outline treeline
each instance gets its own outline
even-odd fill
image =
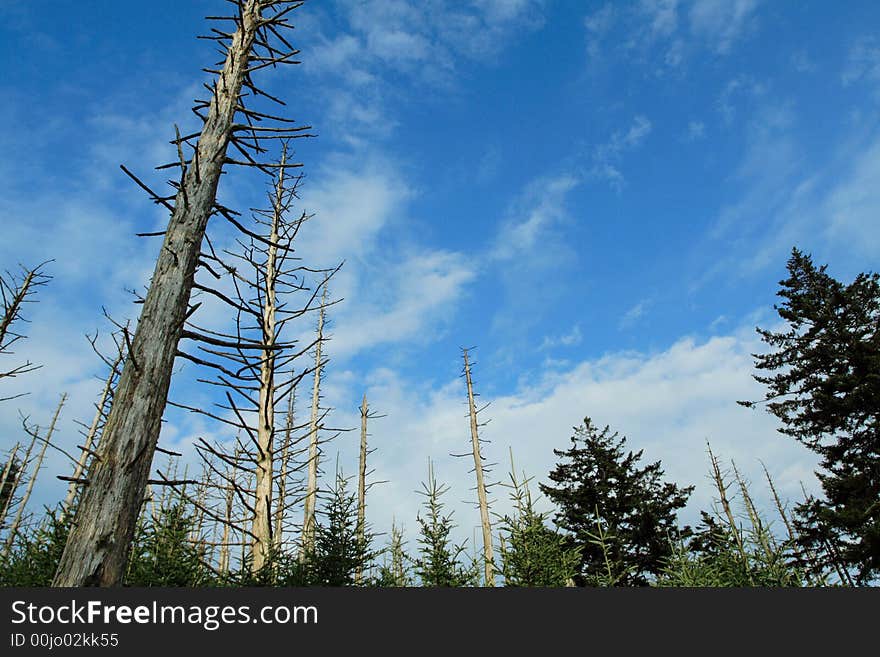
[[[849,285],[834,280],[806,254],[793,250],[777,310],[786,327],[782,331],[758,330],[769,351],[754,358],[767,398],[740,404],[766,407],[782,424],[780,431],[821,456],[822,497],[807,496],[791,510],[778,496],[769,472],[766,481],[776,502],[773,519],[765,517],[733,463],[729,470],[709,451],[709,469],[718,497],[696,527],[680,526],[677,516],[694,489],[666,482],[660,462],[642,464],[642,453],[627,450],[625,438],[586,417],[540,491],[555,507],[551,513],[538,512],[527,477],[511,468],[508,486],[512,512],[492,513],[480,414],[468,351],[463,353],[471,442],[463,457],[472,460],[482,533],[481,546],[454,543],[455,525],[442,500],[448,489],[428,469],[415,543],[407,544],[398,526],[378,534],[367,519],[367,495],[372,485],[368,423],[376,416],[363,397],[359,457],[355,476],[347,478],[337,466],[326,484],[327,449],[337,435],[322,393],[322,374],[329,364],[325,323],[336,302],[329,290],[340,264],[308,262],[295,246],[298,233],[313,216],[297,208],[301,183],[291,145],[310,131],[272,108],[284,103],[254,81],[279,66],[298,63],[299,52],[291,43],[291,14],[302,3],[283,0],[237,0],[232,16],[211,18],[224,27],[207,34],[224,55],[193,109],[202,126],[191,133],[175,127],[173,160],[157,168],[176,172],[167,192],[157,191],[125,166],[123,171],[170,215],[166,230],[142,236],[163,240],[137,323],[113,320],[113,352],[102,355],[107,375],[92,419],[83,423],[83,441],[72,454],[54,436],[63,396],[46,431],[23,422],[23,438],[6,453],[0,486],[0,583],[9,586],[228,586],[251,585],[391,586],[727,586],[866,585],[876,581],[880,568],[880,291],[877,274],[861,274]],[[49,280],[42,266],[0,279],[3,306],[0,345],[0,380],[30,375],[39,365],[15,362],[11,346],[20,339],[25,306]],[[169,408],[197,414],[228,439],[197,442],[200,472],[193,476],[178,454],[159,445],[160,428]],[[47,449],[61,450],[70,460],[67,495],[42,515],[31,513],[29,504]],[[267,187],[266,203],[246,215],[216,200],[221,176],[231,170]],[[176,362],[190,365],[200,394],[168,399]],[[214,402],[209,408],[191,400],[208,396]],[[169,465],[155,469],[164,454]]]

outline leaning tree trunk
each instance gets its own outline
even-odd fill
[[[171,376],[208,220],[215,208],[216,193],[239,106],[239,96],[248,71],[250,55],[260,23],[263,1],[247,0],[240,5],[241,14],[213,93],[190,168],[184,169],[165,237],[106,423],[99,457],[93,460],[75,524],[70,533],[52,585],[57,586],[115,586],[121,583],[149,476],[168,393]]]
[[[485,586],[495,586],[492,538],[487,496],[483,468],[478,431],[477,412],[475,405],[473,387],[467,349],[464,353],[464,370],[466,378],[472,442],[472,448],[475,467],[477,490],[481,519],[484,548]]]

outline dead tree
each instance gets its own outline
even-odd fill
[[[317,338],[315,346],[315,365],[313,375],[313,384],[311,414],[309,429],[308,475],[300,555],[301,560],[314,549],[316,505],[318,487],[317,482],[319,459],[320,391],[321,372],[323,367],[322,358],[322,350],[327,292],[327,285],[325,280],[317,327]]]
[[[9,272],[5,275],[0,275],[0,323],[0,356],[12,355],[11,347],[17,342],[24,339],[24,335],[13,330],[13,324],[27,321],[22,314],[24,304],[34,301],[30,298],[39,286],[45,285],[52,278],[42,273],[42,269],[48,263],[43,263],[30,270],[22,268],[21,276],[16,276]],[[0,370],[0,378],[12,378],[38,369],[40,366],[28,361],[9,370]],[[19,397],[24,393],[0,399],[1,402]]]
[[[284,523],[287,507],[288,482],[291,463],[295,405],[295,389],[289,394],[284,433],[284,439],[281,450],[280,461],[280,470],[277,485],[277,502],[275,506],[274,531],[274,537],[276,549],[282,549],[284,542]]]
[[[39,428],[28,429],[25,424],[26,431],[31,435],[33,439],[41,441],[42,445],[31,473],[27,488],[22,498],[18,503],[16,515],[9,528],[4,545],[1,559],[5,560],[11,550],[16,536],[26,507],[31,495],[47,449],[51,442],[59,416],[67,398],[66,392],[61,397],[50,424],[45,437],[39,437]]]
[[[89,471],[77,521],[71,531],[53,583],[57,586],[116,585],[121,583],[156,448],[173,367],[186,319],[194,310],[189,303],[207,225],[211,216],[219,214],[234,224],[240,224],[233,213],[216,203],[218,184],[225,164],[251,166],[267,172],[280,168],[258,162],[267,140],[293,138],[304,129],[292,127],[290,119],[278,118],[244,105],[246,95],[281,102],[254,85],[252,73],[264,68],[296,63],[296,51],[281,33],[292,27],[286,15],[302,3],[284,0],[234,0],[235,15],[221,18],[234,25],[234,31],[213,30],[212,38],[221,48],[224,58],[221,69],[205,69],[217,77],[208,88],[210,98],[197,102],[194,111],[204,122],[199,132],[174,139],[178,150],[180,174],[173,196],[161,196],[124,169],[154,200],[172,212],[134,336],[129,341],[127,355],[104,431],[101,449]],[[230,145],[241,155],[238,159],[228,156]],[[266,127],[257,125],[265,120],[277,125]],[[187,159],[184,145],[193,151]]]
[[[13,497],[15,492],[15,487],[14,482],[18,482],[22,462],[16,460],[16,456],[21,445],[18,441],[10,452],[0,480],[0,530],[3,529],[9,504]]]
[[[92,421],[85,432],[83,445],[79,446],[81,450],[80,456],[76,462],[72,475],[69,479],[68,491],[62,504],[59,520],[63,521],[72,509],[82,485],[84,474],[91,459],[95,452],[95,448],[104,425],[111,402],[114,388],[124,356],[124,346],[123,342],[117,342],[117,356],[113,361],[103,360],[111,367],[95,407],[96,411]]]
[[[276,465],[279,455],[276,443],[276,407],[292,395],[299,382],[313,370],[307,367],[297,371],[298,360],[313,344],[301,349],[296,340],[284,340],[282,334],[288,324],[315,309],[318,288],[310,290],[307,280],[316,270],[305,267],[294,254],[293,242],[300,228],[310,216],[303,212],[292,222],[287,217],[296,198],[300,178],[290,178],[282,165],[275,177],[268,210],[253,210],[253,219],[265,232],[264,238],[250,230],[248,245],[238,239],[239,251],[222,250],[205,256],[216,271],[224,273],[233,291],[221,291],[218,286],[197,286],[201,292],[211,295],[230,308],[235,317],[234,333],[222,333],[189,323],[186,335],[198,345],[199,354],[181,351],[182,357],[216,372],[215,380],[199,380],[223,388],[225,400],[218,407],[232,417],[225,417],[180,403],[175,405],[219,419],[239,429],[251,441],[238,445],[239,456],[231,466],[248,471],[254,482],[253,490],[240,491],[252,499],[251,535],[251,565],[254,570],[261,570],[275,543],[273,525],[283,525],[277,515],[285,513],[286,499],[277,509],[272,494],[282,478],[286,481],[289,471],[284,465],[280,474]],[[291,434],[298,428],[290,424],[286,432],[284,459],[289,461],[302,437],[294,439]],[[222,458],[220,448],[203,444],[199,448],[204,457]],[[304,303],[292,305],[288,299],[294,293],[305,294]],[[286,164],[286,145],[281,152],[281,165]],[[322,271],[328,279],[333,272]]]
[[[367,456],[376,450],[368,448],[367,440],[368,434],[367,430],[368,420],[385,417],[371,413],[364,393],[360,410],[361,424],[359,457],[358,482],[357,540],[359,545],[365,545],[366,535],[366,494],[372,484],[367,485],[367,478],[371,473],[367,471]],[[362,564],[359,564],[355,574],[355,580],[357,584],[362,584],[363,574]]]
[[[472,449],[476,479],[476,488],[480,512],[483,538],[483,558],[485,570],[485,586],[495,587],[492,537],[487,492],[487,486],[484,479],[484,459],[481,453],[481,442],[478,431],[478,413],[485,408],[477,409],[475,403],[475,396],[471,374],[471,365],[469,361],[468,349],[463,349],[464,371],[464,376],[466,380],[470,425]]]

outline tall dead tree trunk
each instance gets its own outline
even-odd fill
[[[365,506],[366,484],[367,440],[367,424],[369,412],[366,395],[364,394],[360,410],[361,418],[360,449],[359,458],[358,481],[358,503],[357,526],[357,538],[359,545],[363,545],[365,536]],[[356,575],[355,579],[357,584],[361,584],[363,577],[363,571],[362,564],[359,563],[356,571]]]
[[[22,517],[32,492],[47,449],[54,433],[58,418],[67,398],[67,393],[61,395],[59,404],[56,409],[45,437],[39,439],[43,443],[32,472],[24,495],[18,504],[17,513],[9,529],[3,549],[2,559],[6,559],[11,549],[18,531]],[[33,433],[33,437],[37,440],[39,428],[35,427]]]
[[[275,422],[274,418],[275,374],[275,348],[277,339],[276,324],[276,285],[278,278],[276,263],[278,255],[279,226],[284,205],[286,153],[286,148],[282,155],[274,197],[266,264],[264,273],[265,293],[262,322],[263,342],[265,346],[260,363],[260,373],[258,409],[255,508],[252,531],[254,536],[253,547],[253,567],[258,572],[263,566],[272,546],[272,508]]]
[[[208,109],[190,162],[184,159],[182,146],[191,136],[177,139],[181,177],[173,203],[151,191],[152,198],[172,210],[154,273],[116,390],[114,400],[105,427],[99,458],[93,460],[78,519],[71,531],[52,585],[56,586],[112,586],[121,584],[158,439],[173,367],[183,329],[208,220],[216,211],[235,223],[233,215],[216,204],[217,188],[224,164],[256,164],[248,151],[261,152],[257,130],[251,119],[262,120],[257,114],[244,108],[241,92],[244,86],[258,93],[249,76],[255,70],[281,63],[290,63],[295,51],[282,53],[268,44],[281,28],[290,28],[283,16],[300,3],[263,0],[238,0],[238,15],[230,18],[237,27],[231,36],[220,31],[217,41],[226,47],[225,61],[213,85],[211,99],[197,107],[197,112]],[[249,161],[240,163],[227,157],[227,148],[232,143]],[[234,123],[238,113],[245,115],[248,125]],[[261,46],[267,51],[260,57],[254,47]],[[246,135],[236,136],[236,131],[246,131]]]
[[[480,441],[478,431],[477,413],[469,360],[468,355],[468,350],[463,350],[464,366],[464,373],[466,378],[472,447],[476,479],[476,486],[481,519],[484,551],[483,555],[485,570],[485,585],[495,587],[492,537],[488,501],[484,476],[483,460],[480,449]]]
[[[10,453],[1,478],[0,479],[0,512],[0,531],[3,528],[8,504],[15,492],[13,482],[17,480],[17,475],[21,468],[15,459],[21,443],[17,441]]]
[[[288,407],[286,415],[284,440],[281,451],[279,479],[278,484],[278,497],[275,512],[275,525],[274,534],[275,545],[278,550],[283,546],[284,526],[284,519],[286,514],[287,496],[287,488],[289,473],[289,463],[291,455],[292,435],[294,426],[295,394],[293,390],[288,399]]]
[[[300,554],[301,560],[314,549],[318,465],[319,455],[319,417],[320,385],[322,366],[322,349],[327,287],[325,281],[321,305],[319,311],[317,330],[317,339],[315,347],[315,363],[310,423],[309,431],[308,475],[302,535],[302,548]]]
[[[24,477],[31,458],[31,454],[37,442],[37,436],[31,433],[31,439],[11,483],[10,489],[2,510],[0,513],[0,529],[4,526],[9,513],[15,503],[15,495]]]
[[[73,506],[78,491],[81,485],[81,481],[87,465],[94,450],[95,440],[102,424],[102,420],[106,417],[105,408],[112,394],[114,384],[123,356],[121,348],[111,367],[111,370],[106,380],[96,407],[96,413],[85,437],[80,456],[75,466],[61,510],[58,520],[63,521]]]

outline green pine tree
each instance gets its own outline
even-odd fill
[[[424,587],[457,587],[474,586],[478,584],[482,565],[475,561],[468,565],[464,563],[462,557],[466,549],[465,545],[456,545],[451,542],[450,534],[455,527],[450,514],[443,515],[444,504],[439,499],[448,491],[448,487],[438,484],[434,476],[433,467],[429,465],[429,475],[427,484],[423,482],[423,489],[420,493],[425,497],[423,504],[424,514],[420,513],[417,518],[420,528],[419,551],[415,561],[415,573]]]
[[[541,491],[557,504],[556,524],[569,533],[569,545],[581,549],[581,556],[576,583],[583,585],[596,584],[634,586],[645,586],[661,571],[663,559],[669,556],[671,549],[669,538],[679,533],[676,521],[677,510],[685,506],[693,487],[679,488],[676,484],[663,482],[660,461],[639,468],[642,452],[624,452],[625,438],[611,432],[608,426],[600,431],[587,417],[571,438],[572,445],[567,451],[553,450],[562,459],[548,477],[557,485],[540,485]]]
[[[151,587],[155,586],[182,587],[204,586],[215,583],[214,573],[205,563],[202,548],[191,538],[195,524],[190,507],[182,496],[173,496],[169,502],[158,507],[156,517],[143,517],[138,527],[131,551],[124,584],[131,586]]]
[[[798,529],[804,549],[826,556],[825,562],[838,566],[845,581],[853,571],[855,583],[866,584],[880,576],[880,276],[875,273],[861,273],[847,286],[826,273],[827,266],[815,267],[810,256],[794,248],[787,264],[789,277],[779,283],[782,303],[773,307],[787,324],[780,332],[757,328],[762,340],[770,347],[769,353],[754,356],[756,368],[768,373],[754,378],[768,387],[765,399],[767,410],[782,421],[780,432],[797,440],[820,456],[822,471],[818,473],[825,499],[809,499],[798,507]],[[752,407],[756,402],[739,402]]]
[[[564,587],[575,577],[580,561],[580,548],[567,546],[564,535],[546,525],[548,513],[540,513],[535,508],[526,478],[518,480],[513,470],[510,474],[510,496],[514,506],[513,513],[502,516],[499,522],[501,570],[506,586],[527,587]]]
[[[356,582],[356,574],[359,568],[366,570],[374,556],[371,548],[373,536],[368,527],[364,529],[364,538],[360,541],[358,536],[357,497],[355,493],[350,493],[347,488],[347,481],[342,474],[338,472],[334,488],[322,511],[323,519],[317,521],[315,531],[314,550],[306,556],[310,583],[319,586],[354,586]]]
[[[70,527],[70,517],[61,521],[55,510],[46,508],[44,517],[32,531],[20,531],[17,536],[10,552],[4,561],[0,562],[0,586],[33,587],[50,586],[64,547]]]

